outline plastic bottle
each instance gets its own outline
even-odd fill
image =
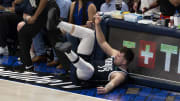
[[[178,11],[177,10],[174,16],[174,25],[176,26],[180,25],[180,16]]]
[[[174,28],[174,16],[171,16],[170,19],[168,26],[168,27],[173,28]]]

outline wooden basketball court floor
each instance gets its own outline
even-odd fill
[[[32,85],[20,83],[12,81],[4,80],[0,79],[0,101],[106,101],[108,100],[93,97],[77,94],[63,91],[52,89]]]

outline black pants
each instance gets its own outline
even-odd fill
[[[23,27],[20,31],[18,35],[19,39],[20,48],[21,52],[21,55],[20,55],[22,63],[26,66],[28,66],[32,65],[32,61],[30,55],[30,53],[29,53],[32,41],[32,38],[39,33],[42,28],[46,28],[47,16],[48,12],[50,9],[55,7],[57,10],[58,8],[57,12],[59,16],[59,12],[60,12],[58,7],[55,2],[56,1],[51,0],[46,6],[46,7],[43,11],[39,16],[37,20],[36,20],[34,24],[25,24],[25,26],[23,26]],[[55,30],[50,32],[49,32],[46,34],[48,39],[49,39],[51,45],[54,46],[57,41],[61,41],[62,40],[58,39],[57,35],[60,35],[60,31],[59,30]],[[62,64],[67,64],[68,61],[66,61],[67,59],[64,53],[58,52],[56,52],[57,55],[60,59]]]
[[[7,46],[8,44],[7,39],[10,39],[16,41],[17,39],[17,26],[18,22],[22,20],[22,17],[19,16],[15,13],[0,13],[0,46],[3,47]]]

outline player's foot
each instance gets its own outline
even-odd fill
[[[72,44],[71,43],[67,41],[67,42],[62,43],[64,42],[60,42],[56,43],[55,48],[60,51],[64,52],[68,52],[68,54],[71,50]]]

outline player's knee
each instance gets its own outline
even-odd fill
[[[89,70],[84,71],[80,69],[77,69],[77,75],[78,79],[82,80],[86,80],[84,81],[91,79],[91,77],[92,77],[94,73],[94,69],[92,68],[87,69]]]
[[[90,31],[88,38],[90,38],[92,41],[95,40],[95,35],[93,30],[91,33]]]

